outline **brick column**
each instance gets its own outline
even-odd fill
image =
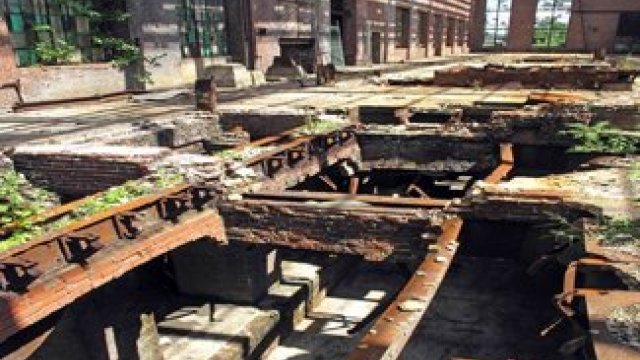
[[[435,55],[434,44],[434,33],[435,35],[434,26],[435,19],[434,16],[434,12],[430,9],[427,14],[427,42],[425,51],[427,57],[431,57]]]
[[[469,39],[468,39],[470,51],[478,51],[482,50],[482,46],[484,41],[484,30],[486,19],[486,0],[473,0],[472,5],[470,19],[468,25]]]
[[[0,85],[8,83],[15,82],[18,77],[14,54],[10,39],[9,33],[4,14],[2,4],[0,4]],[[16,91],[13,89],[0,90],[0,108],[13,105],[18,100]]]
[[[416,6],[412,5],[410,8],[410,16],[409,35],[409,39],[408,54],[407,59],[410,59],[422,57],[418,52],[420,48],[418,44],[419,28],[418,29],[419,21],[419,13]]]
[[[518,0],[512,2],[512,5],[509,32],[507,42],[507,51],[529,51],[532,47],[534,32],[534,25],[538,0]]]

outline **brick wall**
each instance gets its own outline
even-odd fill
[[[363,165],[366,168],[395,169],[402,169],[406,168],[433,171],[465,172],[469,171],[478,172],[491,171],[498,165],[497,146],[480,137],[473,139],[469,139],[430,134],[413,134],[409,133],[393,135],[374,134],[362,132],[357,134],[358,141],[360,145]]]
[[[135,147],[84,145],[24,145],[16,148],[12,157],[16,170],[22,173],[37,186],[49,189],[63,196],[74,197],[86,196],[123,183],[129,180],[141,178],[149,173],[154,162],[170,154],[170,149],[155,147]]]
[[[379,261],[387,259],[416,259],[427,250],[428,241],[422,234],[439,234],[437,212],[419,211],[419,215],[409,209],[407,213],[395,212],[377,212],[370,208],[348,209],[350,205],[342,203],[344,208],[337,207],[330,210],[322,206],[315,206],[292,203],[257,201],[248,200],[221,204],[220,211],[224,218],[229,238],[248,243],[263,243],[301,249],[334,252],[347,254],[362,255],[369,260]]]
[[[405,60],[425,58],[430,56],[459,54],[468,50],[466,34],[460,34],[457,26],[453,28],[453,46],[446,46],[447,22],[449,18],[456,22],[470,20],[472,0],[454,1],[441,0],[437,1],[427,1],[423,0],[413,1],[402,0],[390,5],[387,1],[372,0],[354,0],[349,7],[354,19],[345,19],[345,52],[350,63],[365,64],[372,62],[371,54],[372,44],[371,35],[364,36],[365,33],[378,32],[382,35],[380,47],[382,62],[396,62]],[[408,47],[398,47],[395,37],[396,31],[396,7],[410,9],[410,30]],[[429,20],[427,44],[422,45],[418,43],[419,31],[423,31],[418,26],[420,12],[427,14]],[[435,15],[442,16],[443,24],[441,33],[435,27]],[[464,43],[461,47],[457,41],[459,36],[464,38]],[[434,47],[440,47],[439,51],[435,51]]]

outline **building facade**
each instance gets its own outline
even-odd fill
[[[472,51],[494,51],[499,50],[515,52],[541,51],[546,52],[591,52],[602,49],[617,53],[640,53],[640,1],[632,0],[476,0],[470,42]]]
[[[332,6],[332,9],[340,9],[332,15],[333,25],[338,24],[342,30],[346,63],[351,64],[364,64],[393,62],[464,53],[468,51],[469,23],[472,10],[472,0],[443,0],[439,1],[419,0],[399,0],[395,1],[383,0],[341,0],[342,7]]]
[[[231,62],[239,63],[252,70],[267,71],[279,59],[290,59],[312,73],[317,64],[356,65],[401,61],[468,52],[468,46],[472,0],[133,0],[71,0],[62,2],[54,0],[0,0],[0,88],[20,79],[20,89],[25,101],[29,102],[97,95],[127,90],[172,88],[191,85],[210,65]],[[140,56],[132,60],[131,44],[140,49]],[[0,96],[7,98],[12,89],[0,89]],[[122,57],[130,59],[122,64]],[[119,67],[112,66],[115,59]]]

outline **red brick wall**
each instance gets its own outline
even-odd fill
[[[400,0],[390,5],[388,1],[376,0],[352,0],[351,9],[354,19],[348,28],[351,34],[346,34],[347,42],[345,46],[352,57],[347,56],[353,63],[364,64],[371,62],[367,49],[371,47],[361,35],[356,36],[352,32],[363,33],[367,29],[372,32],[381,32],[381,50],[383,62],[394,62],[429,57],[435,54],[433,47],[436,42],[434,24],[434,18],[436,14],[443,16],[444,22],[442,49],[442,55],[458,54],[468,50],[467,38],[466,34],[458,34],[458,26],[453,29],[454,46],[446,46],[446,30],[447,19],[469,21],[471,17],[471,8],[472,0],[440,0],[436,1],[418,0],[412,1]],[[395,12],[397,6],[410,9],[410,41],[409,46],[400,48],[396,46],[395,31]],[[426,46],[419,44],[418,24],[420,11],[429,15],[429,40]],[[459,47],[457,40],[459,36],[465,38],[465,44]]]

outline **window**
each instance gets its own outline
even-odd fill
[[[563,47],[566,43],[569,22],[571,14],[571,6],[572,0],[540,0],[537,7],[533,44],[534,48],[554,48]]]
[[[446,46],[451,47],[455,46],[454,45],[456,33],[456,19],[454,18],[448,18],[447,21],[446,45]]]
[[[228,54],[227,47],[226,23],[224,7],[224,0],[182,0],[181,13],[181,33],[182,53],[183,57],[212,57],[218,55],[224,55]]]
[[[459,20],[458,23],[458,30],[457,45],[460,47],[464,46],[466,42],[467,34],[467,27],[466,20]]]
[[[409,46],[410,32],[410,10],[407,8],[396,7],[396,20],[395,24],[396,40],[396,48],[406,48]]]
[[[483,47],[488,48],[504,47],[506,45],[510,21],[512,0],[487,0],[486,16]]]
[[[78,61],[88,62],[105,60],[92,48],[89,19],[81,14],[82,9],[91,6],[90,0],[79,1],[79,5],[74,6],[66,5],[62,2],[53,0],[0,0],[4,2],[4,6],[6,10],[6,19],[18,66],[28,66],[36,64],[40,61],[36,49],[38,47],[61,48],[65,42]]]
[[[425,12],[419,12],[418,35],[418,45],[424,47],[428,45],[429,39],[429,17],[428,19],[429,14]]]

